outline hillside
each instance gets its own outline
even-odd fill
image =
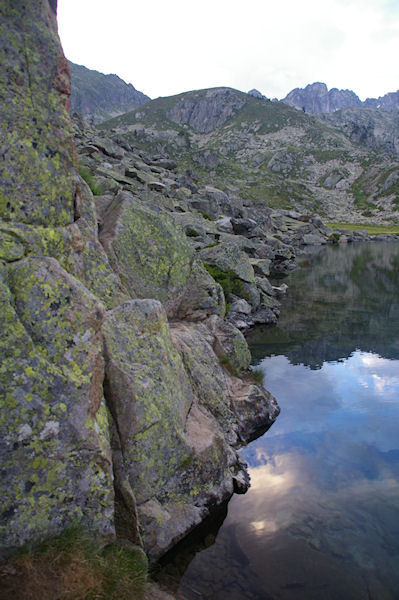
[[[115,74],[106,75],[99,72],[68,61],[71,77],[71,114],[77,113],[95,123],[99,123],[110,118],[127,112],[140,105],[148,101],[149,97],[134,88],[132,84],[127,84]]]
[[[389,154],[395,155],[399,155],[399,110],[385,110],[374,108],[351,108],[344,110],[340,110],[333,113],[318,116],[327,123],[336,127],[343,131],[353,142],[361,144],[372,150],[382,151]]]
[[[391,175],[399,169],[398,157],[362,145],[360,140],[350,139],[341,129],[342,124],[329,123],[279,102],[272,102],[228,88],[216,88],[189,92],[150,101],[144,106],[101,124],[102,129],[119,135],[127,141],[145,150],[165,154],[178,161],[180,170],[192,169],[201,183],[211,176],[214,186],[239,193],[245,199],[264,202],[267,206],[317,213],[326,218],[335,221],[366,222],[371,219],[376,222],[396,222],[399,217],[399,196]]]

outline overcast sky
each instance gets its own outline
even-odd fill
[[[399,0],[201,0],[195,3],[188,0],[58,0],[59,32],[66,56],[74,62],[105,73],[115,73],[152,98],[170,95],[190,90],[219,86],[230,86],[246,92],[255,87],[268,97],[283,98],[291,89],[319,81],[325,82],[329,88],[353,89],[363,101],[366,97],[376,97],[399,89]]]

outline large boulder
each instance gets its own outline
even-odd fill
[[[220,288],[206,272],[202,265],[194,259],[194,251],[183,232],[171,216],[156,206],[146,206],[129,192],[120,191],[102,215],[103,221],[100,238],[113,268],[131,297],[136,298],[153,298],[162,302],[169,317],[203,318],[209,314],[224,314],[224,299]]]
[[[102,323],[104,315],[103,306],[82,284],[72,277],[53,258],[26,258],[1,269],[2,310],[0,314],[2,335],[1,345],[0,394],[0,458],[2,466],[2,502],[1,541],[6,547],[19,545],[34,538],[59,531],[74,520],[81,520],[102,533],[112,534],[113,492],[107,416],[103,395]]]
[[[231,273],[236,277],[248,283],[254,283],[255,279],[254,271],[247,255],[234,243],[223,243],[207,248],[203,249],[198,253],[203,262],[216,267],[222,271]]]
[[[122,282],[133,298],[156,298],[164,304],[169,315],[174,315],[185,290],[185,286],[190,276],[194,253],[181,230],[177,228],[172,219],[157,207],[147,207],[131,194],[121,191],[115,198],[104,215],[104,224],[100,234],[100,238],[114,270],[119,276]]]
[[[213,404],[210,398],[201,407],[205,387],[209,389],[213,381],[216,357],[208,346],[192,339],[190,348],[194,353],[190,360],[199,359],[206,362],[198,378],[194,379],[185,366],[187,361],[173,344],[165,312],[160,302],[153,300],[132,300],[108,312],[104,326],[106,349],[106,379],[107,401],[117,429],[123,461],[120,468],[126,476],[119,474],[119,480],[132,489],[136,500],[144,547],[152,558],[159,556],[203,518],[210,503],[223,500],[232,493],[232,484],[230,452],[219,424],[206,408]]]

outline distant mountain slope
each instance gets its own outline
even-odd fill
[[[68,61],[71,74],[72,91],[71,96],[71,114],[76,112],[85,118],[91,120],[95,123],[98,123],[131,110],[136,107],[141,105],[148,101],[149,97],[134,88],[132,84],[127,84],[115,74],[105,75],[99,72],[73,63]]]
[[[399,191],[394,173],[399,173],[398,157],[376,152],[344,134],[338,125],[330,123],[280,102],[273,102],[229,88],[215,88],[195,91],[150,101],[141,107],[104,123],[100,127],[126,139],[132,145],[176,160],[182,172],[188,169],[200,183],[211,180],[216,187],[238,193],[241,197],[266,204],[272,207],[296,209],[303,212],[316,212],[329,219],[353,222],[365,222],[371,219],[377,222],[391,221],[399,218]]]
[[[353,91],[349,90],[339,90],[336,88],[328,89],[325,83],[316,82],[308,85],[304,88],[296,88],[290,92],[281,101],[295,108],[300,109],[310,114],[331,113],[340,110],[354,107],[377,108],[385,110],[394,110],[399,109],[399,91],[388,93],[378,98],[367,98],[363,103]]]
[[[339,111],[329,114],[317,115],[330,124],[340,128],[352,141],[366,146],[371,149],[399,155],[399,110],[385,110],[373,108],[367,108],[362,106]]]

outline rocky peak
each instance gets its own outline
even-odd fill
[[[364,103],[365,107],[373,108],[377,108],[385,110],[395,110],[399,109],[399,90],[395,92],[391,92],[377,98],[367,98]]]
[[[281,101],[296,108],[312,114],[319,113],[327,113],[342,109],[361,105],[361,102],[357,95],[351,90],[339,90],[336,88],[328,89],[325,83],[317,82],[307,85],[305,88],[297,88],[292,91]]]
[[[261,99],[266,99],[267,101],[267,97],[263,95],[260,91],[254,88],[249,91],[248,90],[248,95],[250,95],[256,98]]]

